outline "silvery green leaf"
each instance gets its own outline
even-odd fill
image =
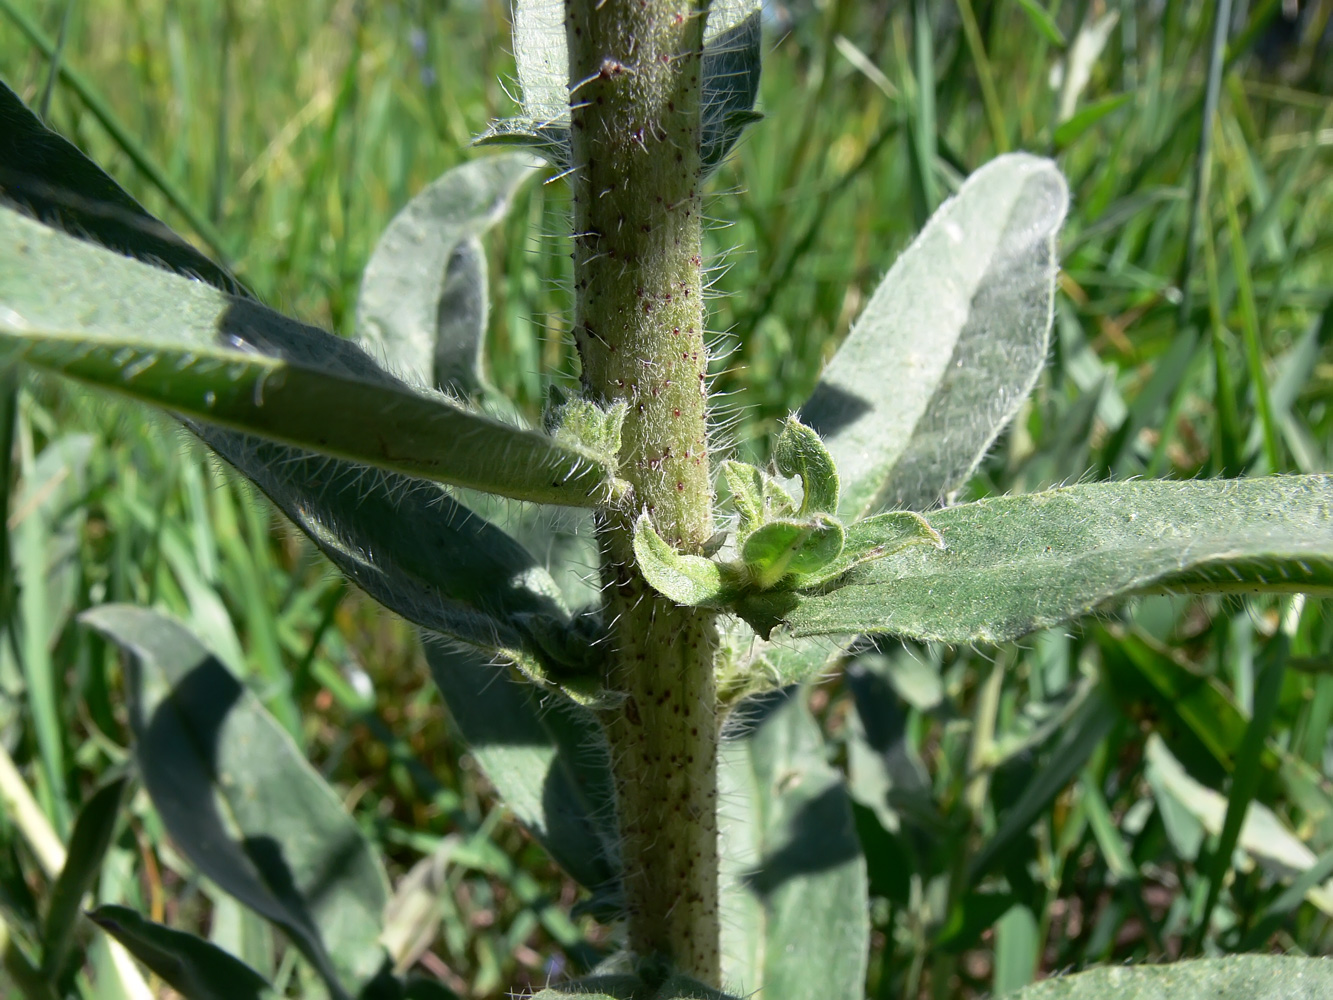
[[[563,622],[568,614],[553,581],[532,555],[506,533],[455,500],[435,484],[373,469],[213,427],[195,426],[196,432],[220,455],[253,481],[352,581],[385,606],[425,629],[482,649],[530,649],[527,631],[519,622],[536,617]]]
[[[633,544],[638,568],[650,585],[664,595],[681,605],[724,608],[742,592],[744,582],[726,565],[705,557],[679,553],[657,533],[645,513],[636,522]]]
[[[1056,270],[1055,239],[1068,207],[1068,191],[1062,175],[1051,161],[1025,154],[1008,154],[991,162],[971,175],[954,198],[943,204],[885,277],[802,410],[802,418],[819,432],[834,458],[842,480],[841,514],[849,520],[887,507],[924,509],[963,483],[1029,392],[1046,360]]]
[[[426,654],[431,673],[472,752],[508,808],[573,878],[592,891],[617,892],[619,877],[618,843],[608,751],[602,731],[592,712],[557,695],[543,694],[527,682],[515,678],[504,665],[473,651],[427,642]]]
[[[804,517],[817,512],[836,515],[839,505],[839,475],[834,460],[816,432],[793,417],[787,420],[774,446],[774,462],[779,472],[786,477],[799,477],[802,483],[803,493],[799,514]]]
[[[762,4],[748,0],[714,0],[709,7],[709,20],[706,26],[703,73],[701,160],[706,174],[718,167],[737,142],[745,127],[762,119],[762,115],[754,111],[759,85],[762,51]]]
[[[525,153],[508,153],[470,161],[450,170],[417,194],[392,220],[379,239],[363,274],[357,306],[357,340],[368,352],[406,380],[466,397],[478,393],[484,386],[481,358],[488,310],[485,259],[478,238],[504,217],[518,188],[535,174],[540,161]]]
[[[556,440],[568,442],[590,453],[605,455],[612,461],[620,452],[622,428],[628,404],[622,401],[604,409],[591,400],[573,399],[562,404],[547,415],[550,425],[550,431]]]
[[[126,605],[103,605],[84,613],[81,619],[128,653],[131,727],[135,736],[135,758],[143,783],[173,841],[205,875],[288,934],[338,997],[354,996],[380,973],[387,957],[377,938],[389,886],[380,860],[333,790],[310,765],[288,735],[247,689],[181,625],[158,612]]]
[[[760,638],[743,619],[728,617],[721,619],[721,642],[717,662],[717,684],[720,701],[727,706],[734,706],[748,696],[783,688],[817,678],[838,664],[853,636],[819,636],[794,639],[788,637],[772,642]]]
[[[394,380],[352,343],[292,321],[245,298],[230,295],[47,228],[9,209],[0,212],[0,354],[159,405],[213,424],[410,475],[536,501],[588,507],[605,498],[609,470],[590,455],[537,433],[516,429]]]
[[[531,651],[517,619],[541,617],[562,621],[567,614],[551,578],[524,547],[450,497],[436,484],[197,422],[187,422],[193,431],[269,496],[344,573],[381,603],[426,629],[491,651],[498,647]],[[48,129],[8,90],[0,85],[0,115],[11,127],[10,142],[0,142],[0,191],[43,220],[77,236],[186,276],[201,277],[225,292],[244,291],[232,277],[142,209],[109,176],[71,144]],[[353,378],[381,378],[383,372],[356,346],[336,338],[314,340],[331,353],[305,352]],[[554,533],[561,551],[544,555],[559,564],[569,531],[548,532],[549,518],[582,516],[582,510],[526,507],[543,521],[531,538],[549,548]],[[81,200],[76,192],[97,192],[96,204]],[[286,350],[302,348],[302,341],[283,343]]]
[[[720,900],[724,983],[736,994],[779,998],[818,997],[822,1000],[862,1000],[870,933],[866,865],[854,827],[847,792],[840,776],[825,762],[823,737],[800,688],[750,699],[736,710],[737,717],[721,747],[719,770],[719,813],[722,892]],[[817,931],[818,947],[809,947],[812,931]]]
[[[845,542],[839,554],[832,560],[799,580],[800,589],[815,588],[841,577],[856,567],[893,554],[909,546],[920,545],[940,549],[944,548],[944,541],[924,517],[911,511],[891,511],[865,518],[845,529]]]
[[[1333,477],[1292,476],[1261,479],[1083,484],[1029,495],[992,498],[931,513],[930,522],[947,548],[912,547],[854,569],[841,586],[816,595],[771,591],[744,599],[741,612],[763,633],[780,624],[782,635],[865,632],[947,642],[1005,641],[1072,619],[1130,594],[1162,591],[1248,593],[1264,591],[1333,594]]]
[[[1194,1000],[1320,1000],[1333,994],[1333,959],[1290,955],[1232,955],[1223,957],[1138,966],[1119,965],[1049,979],[1028,986],[1009,996],[1008,1000]]]

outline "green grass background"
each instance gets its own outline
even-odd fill
[[[973,494],[1029,490],[1078,478],[1187,477],[1329,470],[1333,367],[1333,75],[1326,3],[1284,35],[1273,0],[1239,4],[1220,44],[1211,3],[1030,0],[875,3],[829,0],[771,8],[761,102],[765,114],[712,184],[713,327],[725,352],[715,382],[727,446],[759,458],[777,421],[802,401],[889,263],[960,178],[998,152],[1021,148],[1057,157],[1072,186],[1052,361],[1031,401],[970,486]],[[837,676],[812,691],[835,761],[845,767],[868,704],[893,722],[897,794],[884,809],[856,806],[872,877],[874,940],[868,996],[955,998],[998,994],[1058,969],[1242,949],[1329,951],[1331,909],[1251,850],[1222,857],[1187,790],[1172,782],[1160,748],[1224,797],[1258,773],[1258,798],[1316,857],[1312,886],[1333,874],[1332,631],[1324,601],[1161,599],[1002,650],[927,649],[864,660],[855,676],[876,680],[874,701]],[[21,393],[8,527],[16,581],[0,666],[0,739],[61,835],[98,780],[126,761],[127,734],[116,659],[72,622],[77,610],[108,599],[153,603],[183,616],[240,672],[340,790],[401,875],[422,858],[450,849],[419,968],[471,997],[497,998],[580,967],[608,945],[610,930],[570,911],[579,894],[497,804],[430,687],[411,630],[340,582],[300,537],[166,418],[53,382],[32,380]],[[347,333],[361,269],[386,221],[424,184],[476,152],[468,142],[513,105],[506,5],[497,1],[263,4],[256,0],[0,2],[0,75],[158,215],[228,263],[271,306]],[[547,382],[575,374],[568,331],[566,191],[560,183],[530,187],[488,242],[493,283],[489,356],[495,383],[535,415]],[[276,965],[293,996],[311,985],[293,953],[188,869],[140,796],[102,874],[99,895],[211,935],[256,963]],[[0,816],[0,912],[19,941],[46,885],[16,828]],[[1241,752],[1265,664],[1279,657],[1280,698],[1248,730],[1267,741],[1273,759]],[[1076,93],[1066,86],[1083,40],[1104,28],[1105,42]],[[1118,710],[1083,736],[1097,683]],[[80,993],[101,997],[95,939]],[[87,462],[60,462],[52,445],[85,442]],[[1274,645],[1285,614],[1291,650]]]

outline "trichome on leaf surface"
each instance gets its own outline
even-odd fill
[[[352,342],[269,311],[223,270],[164,227],[4,88],[0,95],[0,352],[15,361],[164,407],[256,485],[358,586],[424,631],[432,674],[497,791],[621,933],[617,954],[539,997],[849,999],[863,995],[869,937],[868,882],[847,793],[797,686],[828,671],[862,635],[888,641],[1006,642],[1143,592],[1333,592],[1333,481],[1323,475],[1220,481],[1096,483],[948,506],[1030,393],[1049,352],[1059,233],[1069,204],[1066,183],[1053,162],[1028,154],[1003,155],[968,176],[888,272],[803,407],[783,424],[767,467],[730,459],[711,424],[702,241],[706,181],[755,115],[761,38],[758,2],[518,1],[514,35],[523,107],[483,140],[527,149],[480,156],[429,185],[387,229],[365,273]],[[84,621],[125,651],[138,776],[176,844],[217,886],[284,931],[332,997],[447,997],[444,986],[405,977],[401,953],[381,941],[388,883],[382,859],[262,705],[182,626],[154,611],[107,604]],[[577,394],[553,393],[542,426],[531,428],[485,379],[486,276],[480,240],[524,182],[543,173],[564,178],[573,192],[574,334],[582,371]],[[270,996],[270,976],[206,941],[105,904],[91,918],[161,979],[188,998]],[[1329,983],[1329,968],[1312,960],[1258,959],[1134,971],[1158,996],[1228,996],[1262,975]],[[1071,977],[1031,997],[1112,996],[1116,973]],[[560,552],[594,538],[600,585],[588,588],[560,566]],[[24,972],[54,990],[65,966],[59,946]],[[75,829],[111,830],[105,803]]]

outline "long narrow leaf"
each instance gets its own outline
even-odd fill
[[[885,277],[802,409],[802,418],[820,433],[837,463],[842,485],[841,513],[852,518],[886,507],[922,509],[961,485],[1027,395],[1046,361],[1056,266],[1054,241],[1068,206],[1068,191],[1059,170],[1049,161],[1022,153],[999,157],[972,175],[954,198],[942,206]]]
[[[74,233],[81,233],[120,253],[157,264],[178,273],[195,275],[224,291],[241,292],[243,287],[227,272],[150,214],[65,138],[46,128],[9,87],[0,81],[0,196],[22,207],[44,223]]]
[[[42,964],[44,973],[53,979],[58,977],[67,956],[81,912],[80,908],[85,894],[92,888],[112,839],[128,779],[121,777],[102,786],[86,802],[76,818],[67,850],[65,863],[52,888],[42,934],[43,949]]]
[[[723,978],[729,988],[744,996],[758,991],[767,998],[819,997],[828,1000],[858,1000],[863,996],[869,938],[867,866],[854,827],[848,795],[840,776],[825,762],[822,735],[798,687],[747,701],[735,730],[742,735],[722,743],[719,784],[722,872]],[[818,948],[808,947],[812,930],[818,933]]]
[[[331,789],[252,694],[184,628],[158,612],[124,605],[104,605],[85,613],[82,620],[129,653],[132,727],[136,735],[135,757],[144,785],[173,840],[201,871],[250,908],[284,929],[338,996],[355,995],[380,973],[386,955],[377,938],[389,887],[381,862]]]
[[[944,551],[911,548],[852,572],[845,586],[817,596],[785,595],[766,609],[783,631],[797,636],[846,632],[888,633],[919,639],[951,642],[1002,641],[1070,620],[1117,598],[1148,591],[1333,593],[1333,478],[1324,475],[1246,480],[1086,484],[1030,495],[991,499],[934,512],[930,522],[946,542]]]
[[[605,497],[609,472],[597,457],[537,433],[519,430],[397,382],[351,343],[290,320],[247,299],[228,295],[78,240],[5,209],[0,216],[0,350],[14,358],[223,426],[393,471],[528,500],[587,507]]]
[[[1320,1000],[1333,994],[1333,959],[1294,956],[1254,955],[1235,955],[1227,957],[1158,965],[1117,966],[1051,979],[1029,986],[1010,996],[1009,1000],[1179,1000],[1206,997],[1210,1000]]]
[[[513,153],[468,162],[451,169],[420,192],[395,216],[378,241],[363,274],[357,309],[358,341],[391,370],[412,382],[468,395],[481,388],[480,355],[487,313],[485,261],[476,239],[503,217],[520,185],[533,176],[540,161],[527,154]]]
[[[522,546],[431,483],[194,421],[190,428],[240,472],[255,482],[349,577],[384,605],[423,627],[473,645],[530,650],[515,622],[515,615],[540,616],[550,628],[563,615],[553,582]],[[41,220],[79,237],[182,275],[201,278],[225,292],[244,292],[231,276],[149,214],[76,147],[48,129],[7,88],[0,87],[0,151],[0,192]],[[345,368],[377,374],[364,355],[334,339]]]
[[[277,995],[261,975],[240,960],[212,944],[188,933],[171,929],[152,922],[126,907],[106,904],[89,914],[92,920],[123,945],[185,1000],[275,1000]]]
[[[471,750],[505,803],[570,875],[590,890],[614,897],[620,877],[609,755],[600,727],[589,710],[558,697],[540,700],[533,686],[504,675],[504,670],[472,652],[428,644],[426,654],[431,673]]]

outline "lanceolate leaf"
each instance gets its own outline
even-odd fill
[[[853,824],[848,796],[840,776],[825,762],[822,735],[798,688],[750,700],[740,708],[735,737],[723,741],[719,774],[719,814],[722,879],[721,909],[724,985],[737,995],[770,998],[818,997],[822,1000],[860,1000],[863,995],[869,936],[866,865]]]
[[[599,459],[540,434],[519,430],[396,382],[351,343],[289,320],[259,305],[93,246],[5,210],[0,218],[0,350],[37,366],[155,403],[205,421],[387,469],[522,499],[586,507],[605,497],[609,472]]]
[[[125,906],[103,905],[89,915],[95,923],[118,941],[185,1000],[276,1000],[277,995],[260,974],[240,960],[212,944],[191,934],[171,929],[152,922]]]
[[[583,1000],[739,1000],[734,997],[683,976],[673,976],[656,987],[633,975],[600,975],[549,987],[532,996],[531,1000],[568,1000],[571,996]]]
[[[989,499],[932,513],[929,522],[945,541],[945,551],[913,547],[853,570],[844,586],[820,595],[779,594],[761,607],[758,628],[781,624],[783,633],[797,636],[847,632],[889,633],[917,639],[951,642],[1002,641],[1069,620],[1122,596],[1148,591],[1333,593],[1333,479],[1325,475],[1265,479],[1084,484],[1031,495]]]
[[[94,793],[81,809],[74,825],[66,854],[66,861],[51,891],[42,934],[43,951],[42,964],[44,973],[54,980],[59,977],[80,918],[83,899],[95,882],[114,834],[128,778],[122,777],[105,784]]]
[[[436,485],[212,427],[197,426],[193,429],[219,454],[257,484],[282,511],[302,528],[343,573],[381,603],[423,628],[486,649],[529,649],[527,630],[519,624],[519,616],[544,618],[557,625],[567,617],[553,581],[531,554],[501,530],[456,502]]]
[[[210,655],[186,629],[157,612],[124,605],[104,605],[83,614],[83,620],[129,653],[129,682],[136,760],[145,787],[173,840],[200,870],[237,899],[285,930],[338,996],[353,996],[380,973],[386,955],[377,938],[389,887],[380,861],[333,791],[304,758],[281,727],[217,659]]]
[[[494,123],[481,142],[526,145],[562,170],[570,166],[570,79],[563,4],[558,0],[517,0],[514,6],[513,39],[522,107],[518,117]],[[734,145],[745,126],[763,117],[753,110],[757,98],[761,59],[761,3],[756,0],[715,0],[708,7],[703,56],[701,159],[706,173],[716,168]]]
[[[357,308],[357,338],[370,354],[406,380],[461,395],[475,394],[483,385],[480,356],[486,325],[487,306],[485,260],[477,239],[504,216],[517,189],[535,173],[540,161],[523,152],[485,157],[454,167],[416,195],[393,219],[380,238],[364,271]]]
[[[453,717],[479,763],[505,803],[571,876],[590,890],[616,895],[619,878],[618,837],[615,820],[608,753],[602,731],[591,712],[559,696],[543,695],[530,684],[506,675],[506,668],[470,651],[433,643],[426,646],[427,663]]]
[[[841,514],[850,519],[887,507],[923,509],[962,483],[1028,394],[1046,360],[1056,270],[1055,239],[1068,206],[1065,180],[1052,162],[1025,154],[1000,156],[973,174],[954,198],[942,206],[885,277],[802,411],[802,418],[819,432],[835,459],[842,481]]]
[[[560,620],[564,615],[549,577],[522,546],[429,483],[194,421],[189,426],[218,453],[262,489],[355,582],[386,606],[425,628],[486,648],[528,648],[513,619],[519,614]],[[185,275],[201,277],[225,291],[241,290],[229,275],[147,213],[75,147],[48,129],[8,90],[0,86],[0,118],[10,129],[0,129],[0,191],[45,221],[79,236]],[[338,365],[354,377],[383,377],[366,354],[334,338]],[[96,205],[79,200],[78,192],[97,192]]]
[[[1010,995],[1009,1000],[1182,1000],[1320,1000],[1333,994],[1333,959],[1295,956],[1235,955],[1224,957],[1158,965],[1116,966],[1042,981]]]

